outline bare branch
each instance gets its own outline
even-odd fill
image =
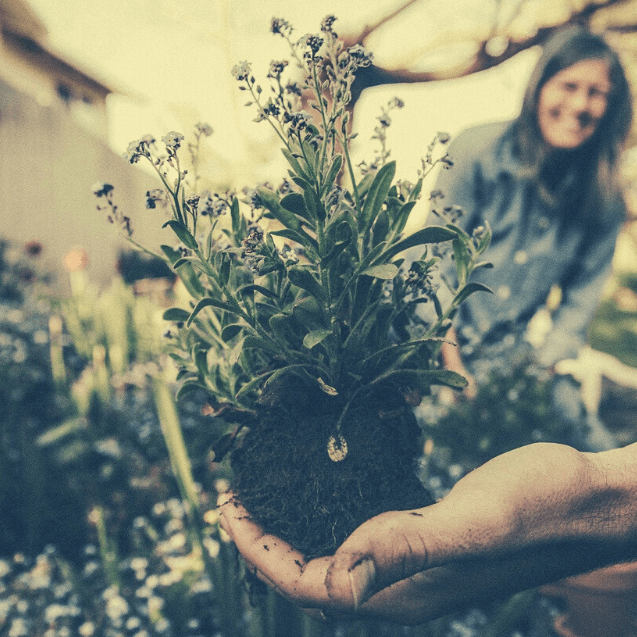
[[[371,34],[384,25],[392,20],[409,7],[423,0],[407,0],[405,3],[392,12],[384,16],[371,25],[365,25],[358,35],[345,36],[344,40],[347,46],[351,46],[355,44],[364,44],[364,42]]]
[[[523,51],[542,44],[558,29],[571,24],[589,24],[595,15],[601,10],[627,3],[632,0],[606,0],[602,2],[590,4],[578,11],[573,12],[568,20],[560,24],[542,27],[531,37],[518,41],[509,40],[505,50],[494,56],[488,52],[488,39],[476,43],[478,48],[476,54],[469,60],[438,71],[413,71],[406,68],[387,68],[374,65],[360,70],[352,88],[352,105],[357,101],[363,90],[376,86],[400,83],[422,83],[463,77],[495,67]],[[626,24],[607,28],[611,31],[625,33],[637,31],[637,25]],[[395,13],[379,21],[372,27],[368,27],[362,32],[368,34],[393,17]],[[396,11],[401,11],[417,0],[411,0]]]

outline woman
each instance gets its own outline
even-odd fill
[[[559,360],[575,357],[586,339],[586,331],[598,304],[602,288],[610,273],[616,239],[624,218],[624,205],[618,181],[618,159],[632,120],[631,98],[625,74],[616,53],[601,38],[578,26],[559,32],[547,44],[528,84],[520,116],[512,122],[483,125],[466,131],[457,137],[448,149],[455,166],[442,172],[436,188],[443,193],[445,205],[459,206],[466,213],[459,223],[470,232],[488,221],[494,237],[485,258],[494,268],[475,270],[472,280],[489,285],[494,294],[476,293],[461,306],[450,335],[461,347],[445,346],[442,353],[447,366],[470,378],[469,397],[496,361],[503,362],[523,343],[529,320],[542,308],[553,285],[559,285],[563,300],[553,316],[553,328],[535,354],[540,365],[550,369]],[[558,415],[577,425],[584,413],[577,388],[568,378],[556,378],[554,396]],[[575,443],[596,451],[613,446],[613,440],[591,413],[589,438]],[[454,266],[448,263],[442,274],[450,276]]]

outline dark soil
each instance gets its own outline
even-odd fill
[[[347,457],[339,462],[331,461],[327,452],[328,439],[336,433],[335,426],[343,407],[341,399],[290,381],[265,398],[258,423],[249,429],[232,455],[231,464],[235,476],[233,488],[253,519],[268,533],[272,533],[287,541],[309,559],[330,554],[364,521],[384,511],[420,508],[431,504],[435,501],[416,476],[416,460],[421,452],[420,440],[421,432],[411,409],[398,392],[389,390],[375,392],[359,404],[349,409],[340,430],[348,445]]]

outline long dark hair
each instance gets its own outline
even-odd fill
[[[599,36],[580,26],[571,26],[556,33],[546,44],[527,86],[520,115],[515,122],[512,131],[515,149],[521,164],[521,176],[530,180],[536,184],[542,197],[551,203],[559,204],[561,198],[568,195],[550,182],[552,171],[546,168],[551,159],[549,149],[542,136],[538,121],[538,103],[541,90],[548,80],[564,69],[584,60],[602,59],[608,62],[611,87],[606,110],[593,135],[582,146],[567,153],[570,172],[574,173],[575,187],[579,200],[580,219],[594,219],[619,192],[617,164],[622,149],[630,130],[632,119],[632,101],[628,83],[617,53]],[[573,193],[573,184],[568,192]]]

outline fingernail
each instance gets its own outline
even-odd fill
[[[352,595],[354,600],[354,606],[356,610],[369,598],[375,579],[375,566],[371,558],[366,558],[355,564],[349,571],[350,586]]]

